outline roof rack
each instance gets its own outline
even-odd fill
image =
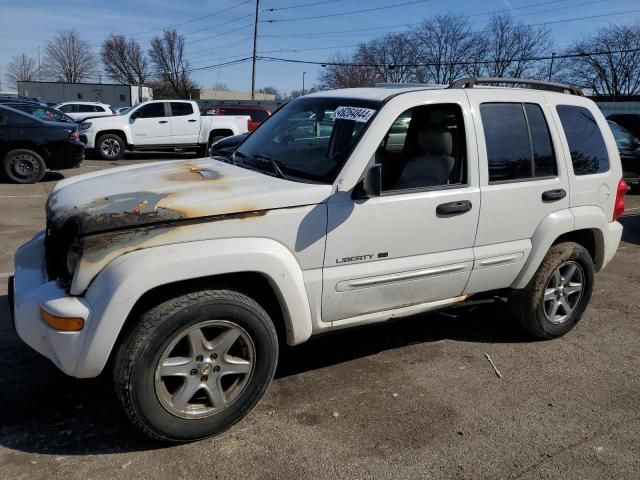
[[[566,84],[519,78],[497,77],[470,77],[456,80],[449,85],[449,88],[472,88],[476,85],[481,84],[504,84],[523,85],[533,89],[544,90],[580,96],[585,96],[582,88],[575,86]]]

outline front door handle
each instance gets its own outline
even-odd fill
[[[195,122],[198,120],[194,119],[190,119],[190,120],[187,121],[189,122]]]
[[[436,214],[439,216],[450,216],[462,214],[467,212],[472,209],[472,205],[470,201],[466,200],[450,202],[438,205],[436,209]]]
[[[566,191],[563,189],[556,189],[554,190],[545,191],[542,195],[542,201],[546,203],[558,201],[566,197]]]
[[[167,121],[163,121],[165,120],[157,122],[160,124],[165,124],[169,122]]]

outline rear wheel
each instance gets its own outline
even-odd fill
[[[46,166],[42,157],[37,153],[31,150],[25,149],[16,149],[7,153],[3,161],[3,172],[11,182],[22,184],[35,183],[41,180],[44,176],[46,172]]]
[[[125,151],[125,144],[120,136],[113,134],[104,134],[99,137],[96,143],[96,151],[101,158],[105,160],[117,160],[123,156]]]
[[[509,300],[509,306],[512,314],[527,332],[540,339],[549,339],[562,336],[572,329],[581,318],[591,298],[594,282],[594,267],[592,258],[585,248],[573,241],[552,246],[547,254],[538,270],[525,289],[513,292]]]
[[[262,307],[245,295],[232,290],[202,290],[171,299],[144,313],[119,347],[114,368],[114,378],[118,395],[130,419],[147,436],[165,441],[188,442],[221,433],[248,414],[263,395],[274,374],[278,355],[278,343],[274,325]]]

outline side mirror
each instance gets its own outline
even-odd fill
[[[364,177],[356,186],[353,191],[352,198],[357,199],[363,199],[377,197],[381,196],[382,187],[381,185],[382,177],[380,164],[375,164],[366,171]]]
[[[133,112],[130,116],[130,119],[134,120],[140,116],[138,111]]]

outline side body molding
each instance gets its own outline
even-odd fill
[[[291,251],[280,243],[267,238],[235,238],[173,244],[149,248],[128,253],[114,260],[95,279],[85,295],[92,310],[85,327],[88,331],[78,365],[82,365],[81,371],[76,372],[77,378],[97,376],[102,370],[126,319],[138,299],[153,288],[175,282],[228,273],[257,272],[266,277],[279,298],[283,310],[288,344],[293,345],[303,342],[310,337],[312,329],[311,314],[301,268]]]

